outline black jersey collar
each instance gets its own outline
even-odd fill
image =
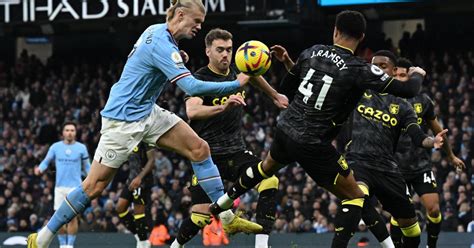
[[[349,48],[338,44],[334,44],[334,46],[335,46],[348,51],[352,54],[354,55],[354,51],[353,50]]]
[[[209,66],[207,66],[209,70],[215,74],[219,75],[220,76],[228,76],[230,72],[230,66],[228,69],[226,73],[225,74],[218,72],[213,69],[208,65]]]

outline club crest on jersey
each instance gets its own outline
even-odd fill
[[[70,149],[66,149],[65,152],[66,155],[68,156],[72,154],[72,150]]]
[[[399,105],[397,104],[390,104],[389,110],[391,114],[398,114],[399,112]]]
[[[339,165],[340,165],[343,170],[347,170],[349,167],[347,162],[343,156],[341,155],[338,161],[337,161]]]
[[[423,110],[422,104],[420,103],[415,103],[414,105],[414,109],[417,114],[421,113]]]

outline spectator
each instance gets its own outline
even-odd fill
[[[229,244],[229,241],[223,229],[222,224],[220,220],[213,217],[211,219],[211,224],[205,226],[202,232],[203,234],[203,245],[206,246],[221,246]]]

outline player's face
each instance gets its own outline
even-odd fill
[[[180,20],[178,29],[180,34],[180,38],[190,39],[194,38],[201,29],[201,25],[204,21],[205,17],[205,13],[202,12],[198,9],[187,8],[179,11],[178,12],[178,16],[179,20]]]
[[[74,125],[66,125],[63,129],[63,136],[66,141],[71,142],[75,140],[76,136],[76,127],[75,129]]]
[[[233,51],[232,52],[233,45],[232,40],[229,40],[217,39],[212,41],[212,43],[211,47],[206,48],[206,53],[209,58],[209,61],[212,66],[222,71],[227,71],[230,65],[232,57]]]
[[[409,79],[408,73],[408,69],[407,68],[403,68],[400,67],[396,68],[396,72],[395,79],[399,80],[400,81],[408,81]]]
[[[395,74],[395,68],[394,64],[390,61],[388,57],[384,56],[374,56],[372,59],[372,64],[376,65],[377,66],[390,76],[394,76]]]

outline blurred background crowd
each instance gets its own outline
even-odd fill
[[[118,80],[125,61],[111,61],[99,65],[91,61],[69,62],[52,58],[44,64],[24,51],[13,67],[0,63],[0,232],[37,231],[53,213],[54,167],[50,167],[47,173],[41,176],[34,176],[33,169],[45,156],[50,145],[60,139],[61,124],[68,119],[78,123],[77,140],[86,145],[92,158],[100,136],[100,111],[105,104],[110,87]],[[474,163],[473,152],[474,107],[474,51],[460,52],[448,50],[423,50],[424,33],[421,29],[413,34],[407,34],[398,44],[388,41],[377,43],[377,47],[364,46],[358,53],[368,60],[376,49],[390,49],[407,57],[428,71],[424,89],[436,103],[435,112],[443,126],[449,129],[449,142],[455,154],[465,162],[467,170],[457,174],[441,151],[433,151],[431,158],[439,188],[441,209],[443,216],[442,231],[465,232],[472,229],[472,170]],[[280,184],[277,199],[277,217],[274,228],[274,233],[297,232],[308,232],[319,233],[332,232],[338,203],[335,197],[316,185],[297,164],[293,164],[279,171]],[[154,171],[155,185],[152,189],[150,211],[153,225],[165,224],[170,235],[175,236],[183,219],[188,216],[191,198],[187,187],[192,173],[189,162],[174,153],[157,150]],[[260,157],[265,157],[272,141],[272,130],[279,112],[267,97],[257,90],[248,88],[246,114],[243,119],[243,134],[249,149]],[[80,232],[127,232],[120,222],[114,208],[129,172],[126,165],[120,169],[115,179],[99,199],[93,200],[80,219]],[[183,92],[170,84],[159,99],[159,105],[186,119],[183,97]],[[253,190],[242,197],[238,207],[251,219],[255,218],[257,193]],[[265,76],[272,86],[277,87],[285,71],[275,60],[274,66]],[[206,58],[191,58],[188,67],[193,71],[206,64]],[[425,216],[419,198],[415,195],[414,200],[420,221],[424,224]],[[388,214],[379,206],[381,213],[388,218]],[[361,222],[360,231],[368,231]]]

